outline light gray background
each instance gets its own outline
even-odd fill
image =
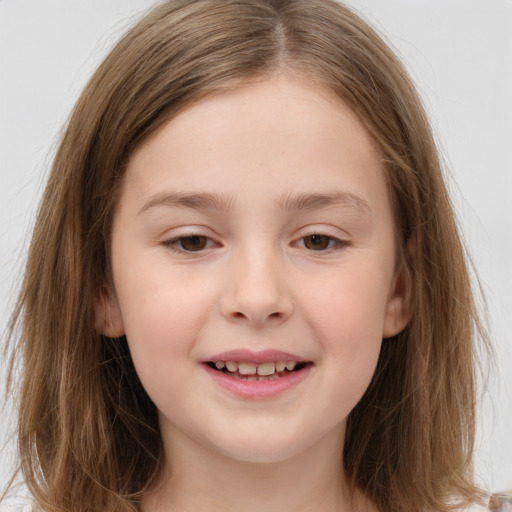
[[[490,324],[498,361],[482,401],[477,453],[477,472],[484,487],[494,491],[512,488],[512,274],[510,261],[512,253],[512,37],[512,0],[349,0],[351,4],[385,35],[405,61],[424,97],[449,168],[454,178],[450,183],[465,235],[488,300]],[[136,16],[152,4],[150,0],[0,0],[0,330],[5,327],[28,244],[29,232],[60,129],[85,82],[110,46]],[[0,453],[0,489],[6,481],[10,459],[9,450]],[[0,441],[7,439],[9,413],[4,412],[0,420]],[[0,380],[6,371],[0,367]]]

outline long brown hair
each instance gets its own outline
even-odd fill
[[[464,253],[441,172],[438,154],[421,102],[402,65],[378,35],[350,9],[332,0],[171,0],[156,6],[121,39],[89,82],[74,109],[61,141],[39,211],[21,292],[12,323],[12,333],[20,332],[13,357],[21,357],[23,373],[19,398],[19,451],[22,471],[39,511],[137,511],[140,497],[154,485],[161,469],[161,443],[156,411],[135,373],[125,339],[107,339],[95,330],[94,301],[110,283],[109,244],[112,215],[124,170],[131,153],[143,140],[187,106],[217,92],[282,71],[298,73],[329,88],[355,112],[373,138],[383,160],[394,209],[398,248],[414,282],[415,310],[411,322],[401,334],[384,341],[376,373],[364,397],[349,416],[343,456],[344,468],[354,487],[361,489],[383,511],[454,510],[479,497],[472,480],[472,457],[475,423],[474,339],[480,331]],[[404,248],[414,246],[413,256]]]

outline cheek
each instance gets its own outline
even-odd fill
[[[215,301],[203,288],[187,287],[177,279],[173,279],[157,271],[154,275],[148,273],[135,279],[120,281],[128,284],[117,289],[126,334],[132,358],[142,381],[166,374],[170,371],[164,367],[174,360],[186,361],[194,346],[207,319],[209,307]],[[174,374],[187,370],[183,364],[171,368]]]
[[[306,320],[324,354],[323,362],[325,378],[330,380],[326,388],[331,390],[331,395],[325,399],[340,405],[339,411],[349,412],[358,402],[367,388],[374,373],[380,352],[388,291],[387,280],[370,272],[362,273],[341,273],[338,279],[330,279],[309,287],[307,298],[303,296],[304,309],[308,312]]]
[[[326,352],[336,355],[338,351],[347,354],[357,353],[366,345],[380,344],[382,335],[389,292],[389,283],[391,279],[362,266],[362,271],[345,269],[330,273],[325,279],[312,279],[307,287],[302,290],[300,301],[302,310],[306,312],[307,321],[318,334]]]

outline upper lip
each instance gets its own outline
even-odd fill
[[[246,349],[236,349],[212,355],[212,356],[202,362],[232,361],[241,362],[248,362],[257,364],[261,363],[286,361],[307,362],[307,360],[297,355],[281,351],[273,350],[254,351]]]

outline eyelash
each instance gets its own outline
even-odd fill
[[[188,234],[185,234],[163,242],[163,245],[173,251],[179,254],[190,254],[201,253],[204,251],[213,247],[220,247],[221,244],[207,236],[195,233]],[[323,240],[328,242],[328,247],[319,250],[311,249],[303,245],[302,248],[314,253],[322,253],[327,254],[341,249],[350,245],[349,243],[333,236],[319,232],[317,232],[303,236],[296,241],[294,245],[301,241],[315,237],[321,237]],[[196,251],[192,250],[188,250],[183,247],[183,241],[192,239],[194,238],[200,239],[205,241],[206,246]],[[182,248],[178,248],[178,244],[181,244]]]
[[[206,248],[211,248],[212,244],[210,247],[201,248],[199,251],[188,250],[184,248],[180,248],[179,249],[177,245],[181,242],[182,244],[184,240],[189,240],[194,238],[203,239],[205,240],[207,245],[213,241],[213,246],[222,246],[211,238],[207,236],[195,233],[191,233],[189,234],[185,234],[163,242],[163,245],[173,251],[179,254],[191,254],[203,252]]]
[[[302,247],[309,250],[312,252],[326,253],[330,253],[341,249],[349,245],[349,243],[333,236],[319,232],[317,233],[313,233],[309,235],[306,235],[297,240],[302,241],[307,239],[311,239],[315,237],[318,237],[322,239],[327,239],[329,246],[324,249],[318,250],[310,249],[306,246]],[[335,245],[330,246],[332,242]]]

